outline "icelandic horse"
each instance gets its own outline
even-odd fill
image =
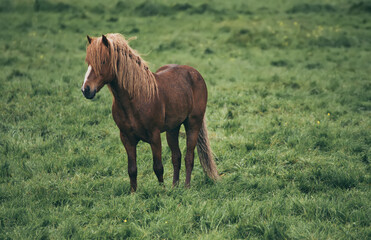
[[[88,67],[81,90],[86,99],[93,99],[103,86],[107,85],[113,96],[112,112],[113,118],[120,131],[120,138],[126,150],[128,159],[128,173],[130,178],[131,192],[135,192],[137,188],[137,175],[136,150],[137,144],[141,140],[150,144],[153,157],[153,169],[160,184],[163,184],[163,166],[161,156],[162,149],[160,133],[166,131],[166,138],[172,154],[173,174],[173,187],[179,183],[179,173],[181,166],[181,153],[178,140],[180,126],[184,125],[186,132],[186,147],[185,163],[186,173],[185,186],[190,187],[191,174],[194,164],[194,151],[196,144],[202,167],[207,176],[216,181],[219,177],[210,147],[205,119],[205,113],[207,101],[207,88],[204,80],[200,73],[192,67],[184,65],[164,65],[154,73],[150,71],[146,62],[140,57],[138,53],[129,46],[127,41],[121,34],[106,34],[96,38],[87,37],[88,41],[86,60]]]

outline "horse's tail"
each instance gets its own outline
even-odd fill
[[[219,179],[220,178],[217,169],[213,156],[213,155],[208,137],[208,132],[207,130],[205,116],[198,136],[197,143],[197,149],[201,165],[202,165],[204,171],[209,178],[215,181]]]

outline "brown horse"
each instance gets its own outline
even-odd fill
[[[128,41],[120,34],[108,34],[98,38],[87,37],[88,41],[86,60],[88,67],[81,90],[87,99],[91,99],[106,84],[113,96],[112,115],[120,131],[121,140],[126,150],[128,158],[128,171],[132,192],[136,191],[137,181],[136,146],[140,140],[150,144],[153,156],[153,168],[159,182],[163,185],[163,167],[161,157],[162,150],[160,133],[166,131],[167,141],[172,153],[172,161],[174,170],[173,181],[173,186],[178,185],[181,163],[181,153],[179,147],[178,138],[180,126],[184,125],[187,137],[186,141],[187,147],[185,159],[186,175],[185,186],[189,188],[194,161],[194,149],[197,145],[200,161],[205,173],[213,180],[217,180],[219,177],[209,144],[207,130],[204,118],[207,100],[207,90],[205,82],[200,73],[190,66],[170,65],[163,66],[154,73],[149,70],[145,61],[128,45]]]

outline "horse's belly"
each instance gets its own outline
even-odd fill
[[[162,130],[162,132],[177,128],[179,126],[183,123],[186,118],[186,116],[178,116],[176,117],[170,116],[167,118],[165,118],[165,122],[164,127]]]

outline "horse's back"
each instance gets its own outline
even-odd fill
[[[195,115],[203,117],[206,108],[207,96],[207,91],[205,82],[200,73],[195,69],[189,66],[172,64],[170,65],[166,65],[158,69],[155,74],[156,80],[157,80],[160,93],[165,109],[166,128],[170,129],[184,122],[187,117]]]
[[[195,68],[185,65],[170,64],[161,67],[157,70],[155,74],[158,81],[162,84],[170,85],[176,88],[179,87],[187,87],[191,89],[182,89],[185,90],[191,90],[195,93],[198,92],[202,92],[203,97],[207,97],[207,91],[205,82],[203,78],[199,72]]]

